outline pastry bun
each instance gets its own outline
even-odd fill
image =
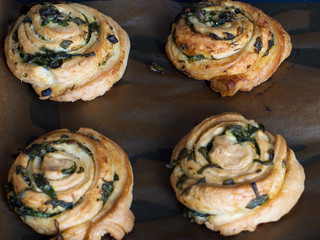
[[[113,19],[90,7],[76,3],[66,4],[57,4],[45,3],[33,6],[27,14],[20,16],[6,38],[4,49],[9,68],[18,79],[31,84],[34,89],[41,99],[48,99],[56,101],[62,101],[91,100],[105,93],[123,76],[127,63],[130,46],[130,42],[127,34]]]
[[[254,87],[267,80],[276,70],[282,61],[290,54],[292,47],[289,36],[284,30],[278,22],[265,14],[260,10],[248,4],[240,2],[227,0],[225,1],[216,1],[210,0],[207,2],[200,2],[195,7],[187,8],[180,14],[172,25],[166,48],[167,55],[175,67],[192,78],[199,80],[210,80],[213,91],[220,92],[222,96],[232,96],[238,91],[249,91]]]
[[[73,133],[65,129],[57,130],[47,133],[30,144],[18,155],[9,172],[7,192],[10,207],[19,215],[22,220],[40,234],[57,235],[52,239],[78,240],[85,239],[100,240],[102,236],[109,234],[115,239],[122,239],[124,235],[132,230],[134,223],[134,216],[130,210],[132,199],[133,176],[131,166],[127,156],[123,150],[115,143],[94,130],[87,128],[80,128],[77,132]]]
[[[203,224],[211,230],[218,231],[225,236],[237,234],[244,230],[254,231],[259,223],[276,221],[291,210],[303,192],[305,176],[303,168],[297,160],[293,151],[287,147],[286,142],[280,135],[273,136],[269,132],[265,131],[263,125],[259,124],[252,120],[246,120],[242,115],[234,113],[226,113],[206,119],[198,125],[178,143],[173,152],[171,163],[174,167],[171,177],[171,184],[179,201],[186,206],[185,215],[199,224]]]

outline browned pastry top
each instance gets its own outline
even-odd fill
[[[166,47],[167,54],[172,63],[181,71],[193,78],[200,80],[210,80],[212,89],[221,93],[222,96],[232,96],[238,91],[248,91],[259,84],[267,80],[276,70],[280,64],[291,52],[291,44],[289,35],[285,32],[279,23],[265,14],[260,10],[248,4],[235,1],[216,1],[210,0],[207,2],[201,2],[194,7],[185,9],[178,18],[172,25],[171,30]]]

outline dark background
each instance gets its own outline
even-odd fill
[[[249,240],[298,239],[319,239],[320,233],[320,160],[320,96],[319,91],[320,77],[320,3],[313,1],[249,1],[280,22],[292,39],[293,49],[289,58],[282,63],[274,75],[267,81],[249,92],[241,92],[232,97],[221,98],[219,94],[213,92],[205,81],[197,81],[187,77],[174,68],[167,58],[164,50],[171,22],[188,1],[152,0],[115,0],[113,1],[90,1],[85,3],[112,17],[128,32],[131,43],[130,55],[125,75],[113,88],[104,95],[88,102],[61,103],[39,100],[31,87],[14,78],[6,66],[3,52],[0,53],[0,135],[1,189],[0,207],[2,211],[0,218],[0,239],[10,240],[49,239],[49,237],[37,234],[20,220],[8,206],[4,187],[9,169],[14,159],[12,155],[16,153],[17,149],[25,147],[30,141],[48,131],[60,128],[67,128],[75,132],[79,127],[89,127],[95,129],[116,142],[127,152],[133,167],[135,182],[132,209],[136,217],[135,229],[125,239],[135,240],[146,239],[244,239]],[[224,112],[238,112],[249,118],[263,123],[268,131],[274,134],[281,134],[287,141],[288,146],[293,149],[306,172],[306,189],[298,203],[291,212],[282,218],[278,222],[263,224],[253,233],[242,233],[236,236],[225,238],[203,227],[189,222],[182,215],[182,208],[176,199],[169,183],[170,169],[166,168],[173,149],[180,139],[192,129],[195,124],[210,116]],[[8,22],[12,15],[17,16],[24,3],[29,1],[10,1],[0,0],[1,45],[7,33]],[[165,69],[164,75],[151,72],[147,65],[154,61]]]

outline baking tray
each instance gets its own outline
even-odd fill
[[[266,82],[248,92],[241,92],[232,97],[221,98],[219,94],[213,92],[205,81],[197,81],[187,77],[174,68],[166,57],[164,49],[169,30],[170,23],[186,4],[184,1],[159,0],[115,0],[113,1],[92,1],[83,3],[91,6],[112,17],[128,32],[131,42],[131,50],[127,68],[124,77],[105,95],[88,102],[61,103],[39,100],[30,86],[18,80],[11,74],[6,65],[3,51],[0,51],[0,157],[1,164],[0,239],[6,240],[49,239],[50,237],[37,234],[20,220],[9,207],[6,200],[5,185],[8,171],[14,159],[12,155],[25,146],[32,140],[48,131],[60,128],[67,128],[74,131],[81,127],[90,127],[102,133],[119,144],[128,154],[134,170],[134,185],[132,209],[136,217],[135,229],[124,238],[128,240],[155,239],[261,239],[319,239],[320,233],[320,107],[320,21],[320,2],[256,3],[252,4],[279,21],[292,37],[293,50],[289,58],[283,62],[273,76]],[[236,236],[226,238],[201,226],[191,223],[183,217],[181,205],[177,201],[169,183],[170,169],[166,168],[173,149],[183,135],[188,133],[194,126],[205,118],[222,112],[238,112],[249,118],[263,123],[269,132],[282,135],[287,141],[288,146],[294,150],[306,173],[306,188],[297,205],[286,215],[277,222],[261,224],[254,233],[244,232]],[[13,16],[18,16],[23,2],[0,0],[0,33],[2,47],[7,31],[8,21]],[[154,61],[165,69],[164,74],[151,72],[147,66]]]

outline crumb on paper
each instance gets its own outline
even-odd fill
[[[267,106],[265,107],[267,111],[271,111],[273,110],[269,107],[271,106]]]
[[[156,63],[152,62],[154,63],[149,64],[148,66],[150,70],[150,71],[159,73],[164,74],[164,69]]]

